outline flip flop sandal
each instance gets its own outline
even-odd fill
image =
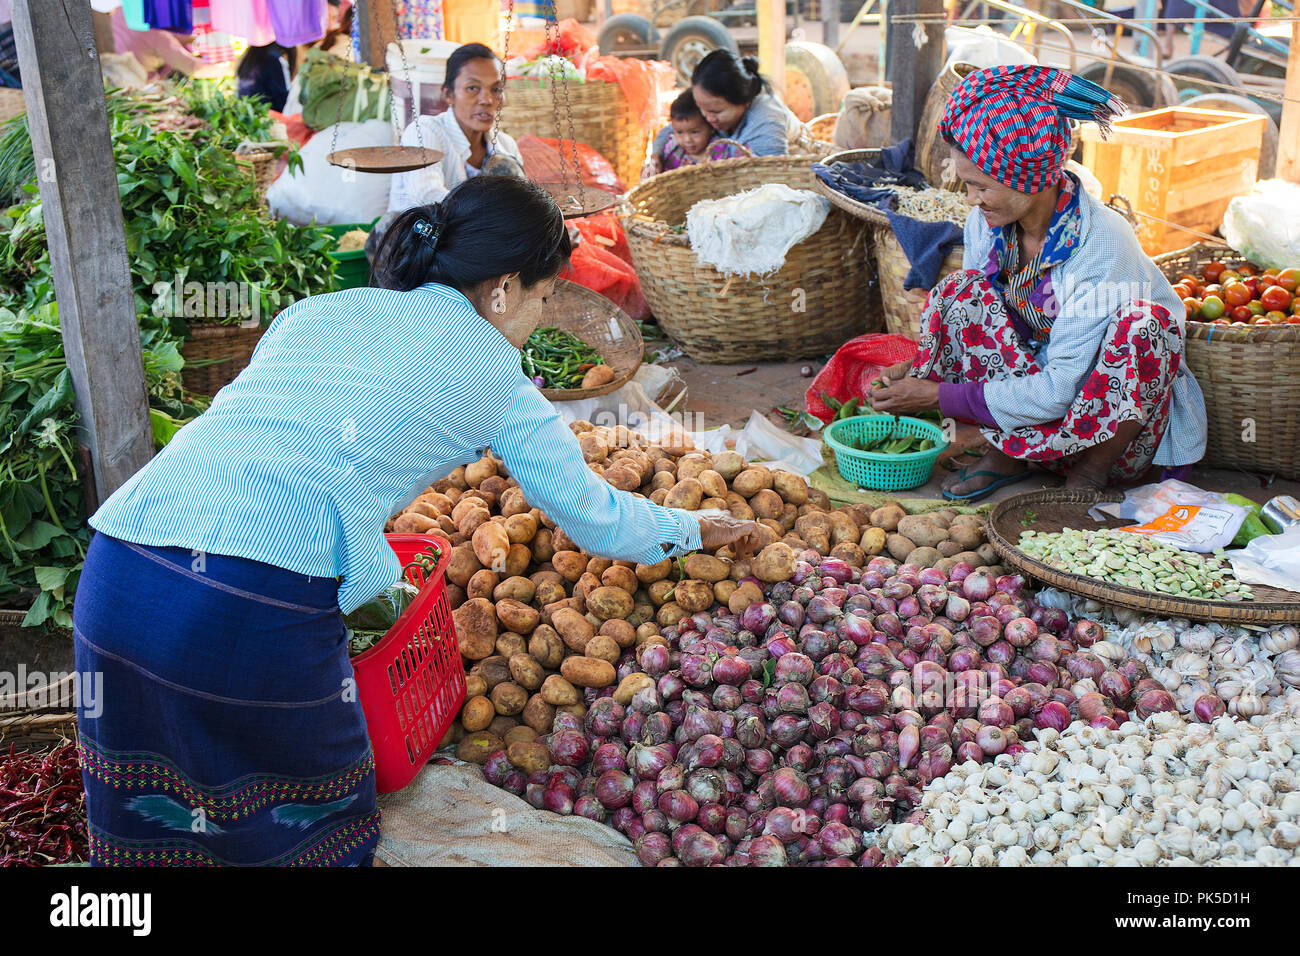
[[[963,467],[957,476],[963,481],[982,476],[991,476],[997,478],[994,481],[972,492],[964,494],[955,494],[947,490],[942,491],[943,496],[946,500],[966,502],[972,502],[980,500],[990,494],[998,488],[1025,480],[1031,475],[1030,469],[1011,475],[1005,475],[989,470],[980,470],[967,474],[967,467]]]

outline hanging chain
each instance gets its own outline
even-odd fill
[[[402,58],[403,70],[405,74],[417,136],[418,148],[424,150],[422,130],[418,121],[420,114],[420,104],[416,99],[415,88],[404,45],[401,41],[396,4],[396,0],[391,0],[391,7],[395,32],[393,40],[397,45]],[[331,140],[330,154],[336,153],[340,128],[343,118],[344,103],[347,98],[348,71],[345,66],[339,97],[339,104]],[[389,74],[386,91],[387,104],[390,117],[395,119],[394,97],[391,74]],[[363,78],[371,71],[364,65],[358,62],[356,72],[356,96],[360,96]],[[376,27],[381,43],[383,39],[379,17],[371,17],[371,24]],[[366,16],[370,14],[371,9],[368,4],[365,9]],[[383,47],[386,59],[387,43]],[[400,150],[400,134],[398,146]]]
[[[502,48],[502,107],[495,112],[494,123],[491,133],[491,151],[496,154],[498,147],[498,138],[500,130],[500,113],[504,109],[509,75],[509,48],[514,22],[514,0],[508,0],[508,7],[504,38]]]
[[[577,147],[567,73],[558,64],[563,58],[558,53],[559,39],[558,16],[556,9],[555,0],[546,0],[548,45],[553,45],[556,49],[553,73],[552,99],[557,136],[562,136],[560,117],[559,96],[563,96],[567,124],[569,147],[576,179],[578,203],[585,210],[585,187]],[[559,146],[561,169],[561,180],[563,185],[569,186],[563,144]],[[553,27],[555,31],[555,40],[550,42],[550,33]]]

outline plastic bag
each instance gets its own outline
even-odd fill
[[[1237,579],[1245,583],[1263,585],[1294,591],[1300,586],[1300,526],[1292,526],[1279,535],[1271,535],[1255,538],[1242,551],[1231,552],[1228,556]]]
[[[1170,479],[1158,484],[1146,485],[1128,491],[1122,502],[1098,504],[1090,512],[1136,521],[1140,524],[1119,529],[1148,535],[1154,539],[1190,551],[1207,553],[1230,544],[1249,512],[1247,508],[1224,501],[1223,496],[1174,479]]]
[[[822,392],[841,402],[853,398],[864,399],[872,381],[879,377],[882,371],[902,361],[912,361],[919,346],[906,336],[874,333],[860,336],[849,341],[839,348],[817,375],[805,395],[806,410],[826,423],[834,417],[834,412],[820,398]]]
[[[387,212],[391,176],[387,174],[356,174],[353,170],[331,165],[326,158],[332,149],[332,130],[327,128],[301,148],[302,169],[279,177],[268,189],[267,202],[274,217],[286,219],[297,225],[309,225],[314,221],[322,225],[370,222]],[[385,120],[370,120],[363,123],[340,123],[337,150],[395,144],[392,125]]]
[[[661,107],[662,94],[674,89],[676,81],[675,68],[667,61],[601,56],[591,60],[587,66],[587,77],[589,81],[603,80],[617,82],[632,109],[639,126],[644,132],[652,133],[664,124],[665,112]]]
[[[635,321],[643,321],[649,317],[650,310],[641,290],[640,281],[634,268],[618,256],[599,245],[585,240],[573,250],[569,264],[561,273],[562,278],[572,281],[601,294],[617,305]]]
[[[536,182],[574,182],[572,140],[542,138],[528,134],[518,138],[517,144],[523,160],[526,177]],[[595,149],[583,143],[577,143],[578,166],[583,184],[617,194],[624,192],[625,187],[609,161]],[[561,148],[563,152],[563,165],[561,161]]]
[[[377,643],[397,621],[420,593],[419,589],[407,581],[400,581],[344,617],[350,655],[357,655]]]
[[[322,130],[340,120],[350,122],[389,118],[388,78],[386,74],[317,49],[308,50],[305,62],[299,72],[299,97],[303,122],[312,129]]]
[[[522,52],[522,57],[530,60],[547,54],[577,59],[597,46],[597,38],[596,34],[573,18],[567,18],[559,21],[556,26],[555,35]]]
[[[1227,244],[1252,261],[1268,268],[1290,268],[1300,261],[1300,186],[1280,179],[1257,182],[1251,193],[1231,199],[1224,214],[1223,231]]]

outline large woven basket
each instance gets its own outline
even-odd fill
[[[265,329],[192,322],[189,327],[189,336],[180,350],[186,363],[182,373],[182,381],[185,388],[196,393],[211,396],[235,378],[247,365]]]
[[[1186,363],[1203,391],[1207,415],[1208,439],[1205,461],[1211,465],[1300,479],[1300,325],[1227,326],[1189,320],[1186,325]],[[1200,244],[1162,255],[1154,259],[1171,282],[1184,273],[1197,273],[1204,264],[1216,259],[1235,267],[1248,260],[1227,247]]]
[[[543,395],[551,401],[571,401],[609,394],[628,382],[642,363],[644,348],[643,339],[636,325],[624,311],[599,293],[567,280],[558,280],[554,295],[547,297],[539,327],[555,327],[572,334],[597,350],[615,373],[615,379],[603,386],[584,389],[541,389]]]
[[[290,147],[288,143],[278,142],[245,142],[238,147],[234,154],[237,163],[253,180],[257,190],[259,202],[265,204],[267,191],[275,179],[279,160]]]
[[[698,261],[683,231],[673,231],[685,222],[687,211],[698,201],[727,196],[768,183],[783,183],[797,189],[813,188],[810,156],[776,156],[727,160],[682,168],[653,177],[630,192],[621,216],[642,290],[662,328],[696,360],[725,363],[823,356],[854,336],[880,329],[880,314],[870,303],[867,225],[832,208],[820,230],[788,251],[784,267],[764,278],[731,278]]]
[[[0,87],[0,123],[3,123],[25,112],[25,101],[22,89],[6,87]]]
[[[500,128],[512,136],[534,135],[543,138],[572,138],[595,149],[611,163],[620,179],[629,188],[638,181],[645,159],[649,133],[640,126],[630,104],[617,83],[597,81],[583,83],[570,81],[560,91],[558,108],[559,125],[557,130],[557,109],[550,85],[545,79],[511,77],[506,86],[506,101],[499,115]],[[570,109],[572,116],[572,133],[569,128]]]
[[[920,339],[920,318],[930,290],[921,288],[906,289],[904,283],[911,266],[908,258],[890,226],[877,226],[873,229],[876,267],[881,289],[885,328],[889,333],[904,335],[916,341]],[[957,244],[950,252],[941,265],[939,272],[940,279],[963,268],[963,245]]]

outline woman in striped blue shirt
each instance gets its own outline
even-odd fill
[[[548,195],[528,181],[487,175],[466,181],[438,204],[410,209],[395,220],[380,251],[374,287],[306,298],[282,312],[265,333],[247,369],[92,517],[95,535],[78,588],[74,622],[78,670],[102,675],[101,713],[79,712],[93,864],[365,864],[379,837],[373,766],[362,710],[354,696],[341,613],[348,613],[399,579],[400,567],[381,534],[385,521],[433,482],[492,447],[528,497],[588,553],[648,563],[702,547],[753,547],[758,531],[752,523],[696,517],[614,489],[586,468],[576,438],[521,371],[519,349],[533,330],[571,248],[560,212]]]

